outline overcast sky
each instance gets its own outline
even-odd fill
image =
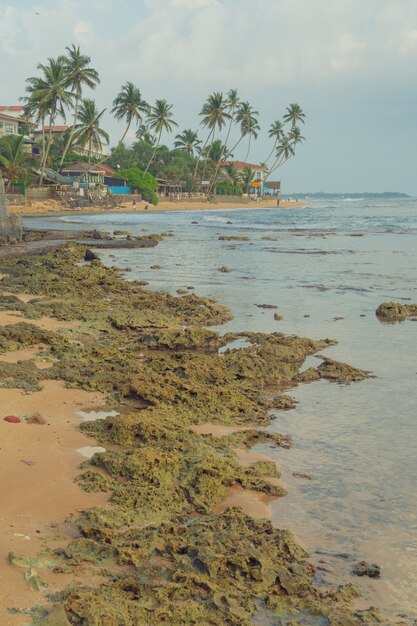
[[[24,95],[25,79],[36,74],[36,64],[65,52],[65,46],[74,43],[90,56],[101,77],[101,84],[93,95],[100,108],[108,107],[102,125],[110,132],[113,146],[123,133],[123,125],[115,121],[109,113],[112,103],[122,84],[129,80],[137,84],[148,103],[162,97],[172,103],[180,129],[198,126],[201,105],[210,93],[234,88],[259,111],[261,131],[249,157],[250,162],[264,161],[272,146],[267,133],[271,122],[282,117],[289,102],[299,102],[307,117],[303,132],[306,139],[294,158],[276,173],[283,183],[283,192],[310,191],[401,191],[417,195],[417,0],[59,0],[0,0],[0,104],[17,104],[19,96]],[[243,159],[247,151],[243,144],[233,157]]]

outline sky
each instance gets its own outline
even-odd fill
[[[125,128],[110,113],[112,103],[125,81],[131,81],[139,87],[144,99],[151,104],[159,97],[171,102],[179,129],[198,128],[202,140],[207,135],[198,113],[209,94],[233,88],[259,112],[260,134],[250,151],[249,162],[265,161],[272,147],[267,131],[274,120],[281,119],[289,103],[298,103],[307,116],[302,132],[306,140],[298,149],[295,156],[271,177],[282,180],[282,193],[325,191],[329,192],[400,191],[417,196],[416,156],[417,134],[417,0],[87,0],[0,0],[0,105],[19,104],[18,97],[25,95],[25,78],[38,74],[37,64],[64,53],[65,47],[74,43],[91,57],[91,65],[100,72],[101,83],[95,92],[86,92],[84,96],[95,98],[98,107],[107,109],[103,117],[103,127],[111,134],[111,144],[116,145]],[[247,149],[244,140],[234,154],[235,159],[245,159]],[[173,137],[165,136],[163,142],[172,146]],[[134,141],[134,131],[127,138]]]

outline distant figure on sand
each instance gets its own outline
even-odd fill
[[[280,205],[280,199],[278,196],[277,201],[277,207],[281,206]]]
[[[133,211],[134,210],[136,210],[136,198],[134,198],[132,204]]]
[[[145,210],[147,210],[149,207],[148,203],[146,203],[144,209]]]

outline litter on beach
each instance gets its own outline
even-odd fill
[[[15,423],[13,424],[21,423],[21,419],[19,417],[11,415],[4,417],[4,421],[8,422],[9,423]]]

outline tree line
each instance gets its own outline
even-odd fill
[[[219,181],[219,173],[222,163],[232,159],[237,148],[245,145],[245,162],[249,157],[251,149],[260,132],[259,114],[249,102],[240,98],[236,89],[230,89],[227,93],[215,92],[209,95],[199,111],[201,132],[188,127],[175,135],[172,150],[162,143],[164,137],[168,138],[179,125],[174,118],[173,105],[164,99],[158,99],[151,105],[144,99],[140,90],[133,82],[127,81],[113,100],[110,112],[119,121],[124,123],[122,135],[107,157],[97,158],[93,154],[101,153],[110,143],[110,136],[102,127],[102,119],[106,109],[99,110],[94,99],[85,95],[87,90],[95,90],[100,84],[99,72],[91,66],[91,57],[82,53],[79,47],[73,45],[66,47],[64,54],[37,65],[38,75],[27,78],[25,94],[21,99],[24,104],[24,115],[27,121],[32,120],[40,130],[40,154],[37,163],[40,185],[42,185],[47,167],[58,168],[81,158],[76,149],[83,149],[87,162],[106,162],[122,171],[128,169],[139,169],[143,178],[149,173],[155,177],[164,177],[190,191],[200,190],[202,180],[206,181],[205,189],[209,194],[219,187],[248,190],[253,178],[253,171],[238,172],[231,164],[226,169],[228,179]],[[305,122],[305,114],[296,102],[287,106],[282,117],[271,123],[267,133],[273,144],[262,165],[267,168],[267,178],[295,154],[296,147],[304,140],[299,126]],[[22,136],[7,136],[0,139],[0,165],[8,174],[9,179],[24,178],[30,165],[24,154]],[[53,128],[60,119],[66,122],[70,117],[71,123],[63,136],[54,137]],[[124,143],[128,133],[135,129],[136,140],[128,149]]]

